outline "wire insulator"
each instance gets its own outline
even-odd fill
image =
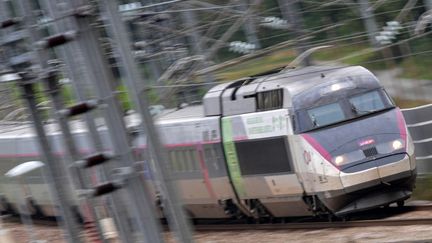
[[[96,100],[92,100],[80,103],[79,103],[66,109],[60,111],[61,114],[65,116],[69,117],[82,114],[91,110],[97,107],[98,103]]]
[[[40,41],[36,44],[41,48],[53,48],[57,46],[62,45],[76,38],[77,32],[75,31],[69,31],[62,34],[51,36],[47,38],[42,41]]]
[[[1,21],[0,27],[2,28],[6,28],[14,25],[19,23],[20,22],[18,18],[10,18],[12,19],[8,19],[2,22]]]
[[[98,154],[95,154],[90,156],[86,158],[85,159],[85,163],[84,161],[83,167],[86,168],[92,167],[103,163],[108,161],[112,158],[110,157],[112,156],[102,153]]]
[[[120,186],[115,184],[111,182],[107,182],[109,183],[102,184],[93,189],[95,190],[94,191],[93,196],[96,197],[111,193],[111,192],[115,192],[114,191],[121,188]]]

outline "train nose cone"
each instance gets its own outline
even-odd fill
[[[355,191],[362,188],[366,188],[391,181],[393,175],[412,170],[406,150],[406,134],[403,136],[398,120],[397,110],[392,110],[360,119],[353,123],[347,123],[319,131],[310,134],[330,155],[332,163],[340,169],[340,178],[344,188],[348,191]]]
[[[360,163],[356,163],[340,171],[340,178],[345,192],[348,193],[382,184],[390,186],[397,180],[413,176],[413,172],[414,168],[411,168],[410,156],[404,152],[385,156],[369,158],[365,161]]]

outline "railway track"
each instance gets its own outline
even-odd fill
[[[295,223],[261,224],[224,224],[216,225],[218,224],[208,225],[194,225],[195,230],[200,231],[229,231],[252,230],[275,230],[298,229],[315,229],[338,228],[361,227],[386,226],[396,226],[419,225],[432,225],[432,217],[427,218],[421,218],[399,219],[373,220],[362,220],[339,222],[313,222]]]
[[[32,219],[32,223],[35,225],[42,226],[46,226],[55,227],[59,226],[59,224],[56,220],[36,219]],[[3,218],[3,222],[8,223],[22,223],[20,218],[15,216],[8,216]]]
[[[292,220],[287,222],[271,223],[231,223],[197,224],[194,226],[196,231],[229,231],[252,230],[275,230],[298,229],[315,229],[338,228],[361,227],[386,226],[396,226],[419,225],[432,225],[432,204],[428,204],[426,205],[412,205],[399,208],[400,207],[393,207],[377,209],[352,215],[349,220],[342,220],[330,222],[322,219],[306,218],[301,218],[296,221]],[[389,218],[414,211],[424,211],[431,212],[431,216],[418,218],[401,216],[397,218]]]
[[[393,207],[377,209],[352,215],[348,221],[337,221],[329,222],[323,219],[310,218],[287,219],[287,221],[280,221],[276,223],[244,223],[237,221],[218,220],[208,221],[199,221],[194,226],[195,231],[231,231],[254,230],[275,230],[298,229],[315,229],[338,228],[361,227],[386,226],[428,225],[432,225],[432,204],[426,204],[424,205],[412,205],[401,207]],[[413,218],[388,218],[415,211],[426,211],[431,212],[431,217]],[[55,227],[59,225],[58,222],[53,219],[32,219],[34,225]],[[1,216],[4,222],[18,223],[22,222],[19,217],[5,215],[7,216]],[[163,228],[168,229],[168,227]]]

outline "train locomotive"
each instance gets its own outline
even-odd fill
[[[192,218],[272,218],[328,214],[342,217],[351,213],[396,203],[401,206],[411,195],[415,184],[416,170],[414,147],[401,112],[394,104],[375,76],[368,70],[360,66],[340,67],[312,66],[249,77],[218,85],[209,90],[203,98],[202,105],[187,106],[180,109],[163,112],[155,116],[156,126],[167,153],[167,165],[176,184],[185,209]],[[37,143],[32,133],[19,130],[0,134],[0,169],[2,173],[10,169],[12,163],[37,159]],[[47,188],[37,174],[33,174],[32,183],[28,185],[34,201],[46,215],[56,213],[46,200]],[[17,202],[13,195],[14,182],[9,181],[0,185],[1,197],[11,205]],[[157,205],[163,198],[158,192],[152,177],[143,172],[143,186],[147,186]],[[75,129],[74,136],[84,154],[90,147],[85,129]],[[138,154],[144,154],[146,143],[144,136],[139,135],[132,141]],[[50,137],[55,145],[60,138],[58,133],[53,132]],[[138,159],[150,164],[150,160],[138,155]],[[61,154],[62,146],[56,146],[56,154]],[[101,129],[102,137],[107,136]],[[151,165],[147,169],[151,175]],[[108,150],[111,144],[105,143]]]

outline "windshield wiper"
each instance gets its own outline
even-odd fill
[[[314,115],[311,116],[312,123],[314,128],[319,126]]]
[[[354,104],[350,103],[351,107],[351,111],[352,110],[354,114],[361,115],[369,113],[376,111],[378,110],[374,109],[376,110],[361,110],[357,108]]]

